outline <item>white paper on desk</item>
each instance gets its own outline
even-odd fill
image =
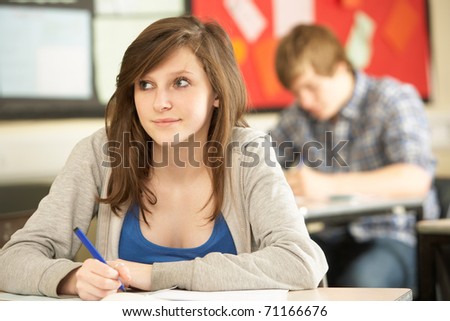
[[[277,300],[287,300],[287,296],[288,290],[270,289],[272,290],[252,290],[230,291],[200,292],[202,291],[188,291],[173,289],[175,290],[164,291],[154,294],[159,299],[164,300],[187,301],[244,301],[253,300],[262,301],[266,300],[270,301]]]
[[[287,296],[288,290],[280,290],[276,289],[270,290],[253,290],[231,291],[217,291],[213,292],[191,291],[172,289],[167,289],[154,292],[135,292],[117,293],[104,298],[105,301],[141,301],[146,300],[150,301],[159,300],[182,301],[247,301],[251,300],[262,301],[266,300],[275,301],[280,301],[287,300]]]
[[[287,300],[288,290],[277,289],[259,290],[225,291],[208,292],[180,290],[176,289],[163,289],[163,290],[152,292],[119,292],[108,296],[103,299],[105,301],[148,301],[161,300],[184,301],[248,301],[252,300],[257,301],[263,301],[267,300],[274,301],[283,301]],[[26,295],[22,295],[0,292],[0,300],[9,301],[47,301],[64,300],[79,301],[80,298],[72,296],[65,296],[57,298],[42,296]]]

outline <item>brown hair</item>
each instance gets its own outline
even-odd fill
[[[352,67],[346,55],[345,50],[338,39],[328,28],[318,25],[301,25],[296,26],[285,36],[281,39],[277,49],[275,62],[278,78],[285,88],[290,89],[293,79],[302,74],[304,69],[307,64],[311,64],[316,73],[325,76],[330,76],[334,74],[337,63],[342,62],[346,63],[350,71]]]
[[[190,16],[161,19],[148,26],[131,44],[125,52],[116,82],[116,89],[107,106],[106,115],[106,125],[109,147],[113,148],[112,142],[121,142],[120,154],[122,163],[130,166],[113,166],[108,186],[108,195],[99,201],[109,204],[115,214],[123,206],[128,206],[133,203],[138,204],[141,210],[148,210],[140,196],[144,195],[151,204],[156,204],[157,200],[153,191],[149,189],[146,183],[152,177],[152,139],[141,126],[134,103],[134,83],[162,62],[174,51],[183,47],[190,48],[202,64],[213,89],[219,100],[219,107],[214,109],[208,135],[208,143],[220,144],[226,147],[231,139],[233,126],[246,126],[243,116],[247,106],[247,92],[235,58],[231,42],[225,31],[215,22],[202,23],[197,18]],[[226,154],[224,149],[216,148],[214,157],[208,159],[223,160],[220,166],[211,166],[213,190],[208,202],[213,201],[214,205],[211,219],[215,218],[221,210],[224,194]]]

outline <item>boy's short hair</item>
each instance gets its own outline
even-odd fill
[[[295,27],[285,36],[281,39],[277,49],[275,64],[277,74],[280,81],[285,88],[290,89],[293,79],[302,74],[306,66],[310,64],[318,75],[329,76],[334,74],[337,63],[342,62],[346,63],[350,70],[352,67],[346,55],[345,50],[337,37],[328,28],[318,25],[308,25],[300,24]]]

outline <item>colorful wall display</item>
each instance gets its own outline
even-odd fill
[[[259,110],[269,110],[282,108],[289,104],[293,98],[279,83],[275,73],[274,65],[275,51],[279,39],[295,25],[299,23],[316,23],[326,25],[334,31],[345,46],[350,59],[356,67],[376,76],[391,76],[414,85],[425,100],[430,99],[430,57],[427,4],[427,0],[215,0],[191,0],[191,13],[203,19],[214,19],[224,26],[232,39],[236,55],[249,90],[251,106]]]

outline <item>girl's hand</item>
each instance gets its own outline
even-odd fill
[[[127,270],[127,278],[126,280],[128,285],[134,288],[139,289],[145,291],[151,291],[151,280],[152,264],[146,264],[128,261],[117,259],[119,260],[113,261],[123,265]],[[123,271],[120,268],[119,271]]]
[[[58,287],[58,293],[63,294],[75,294],[84,300],[100,300],[106,296],[117,292],[122,283],[126,288],[129,284],[131,279],[130,272],[127,266],[118,260],[116,261],[109,261],[107,265],[95,259],[87,259],[81,267],[71,272],[63,279]]]

